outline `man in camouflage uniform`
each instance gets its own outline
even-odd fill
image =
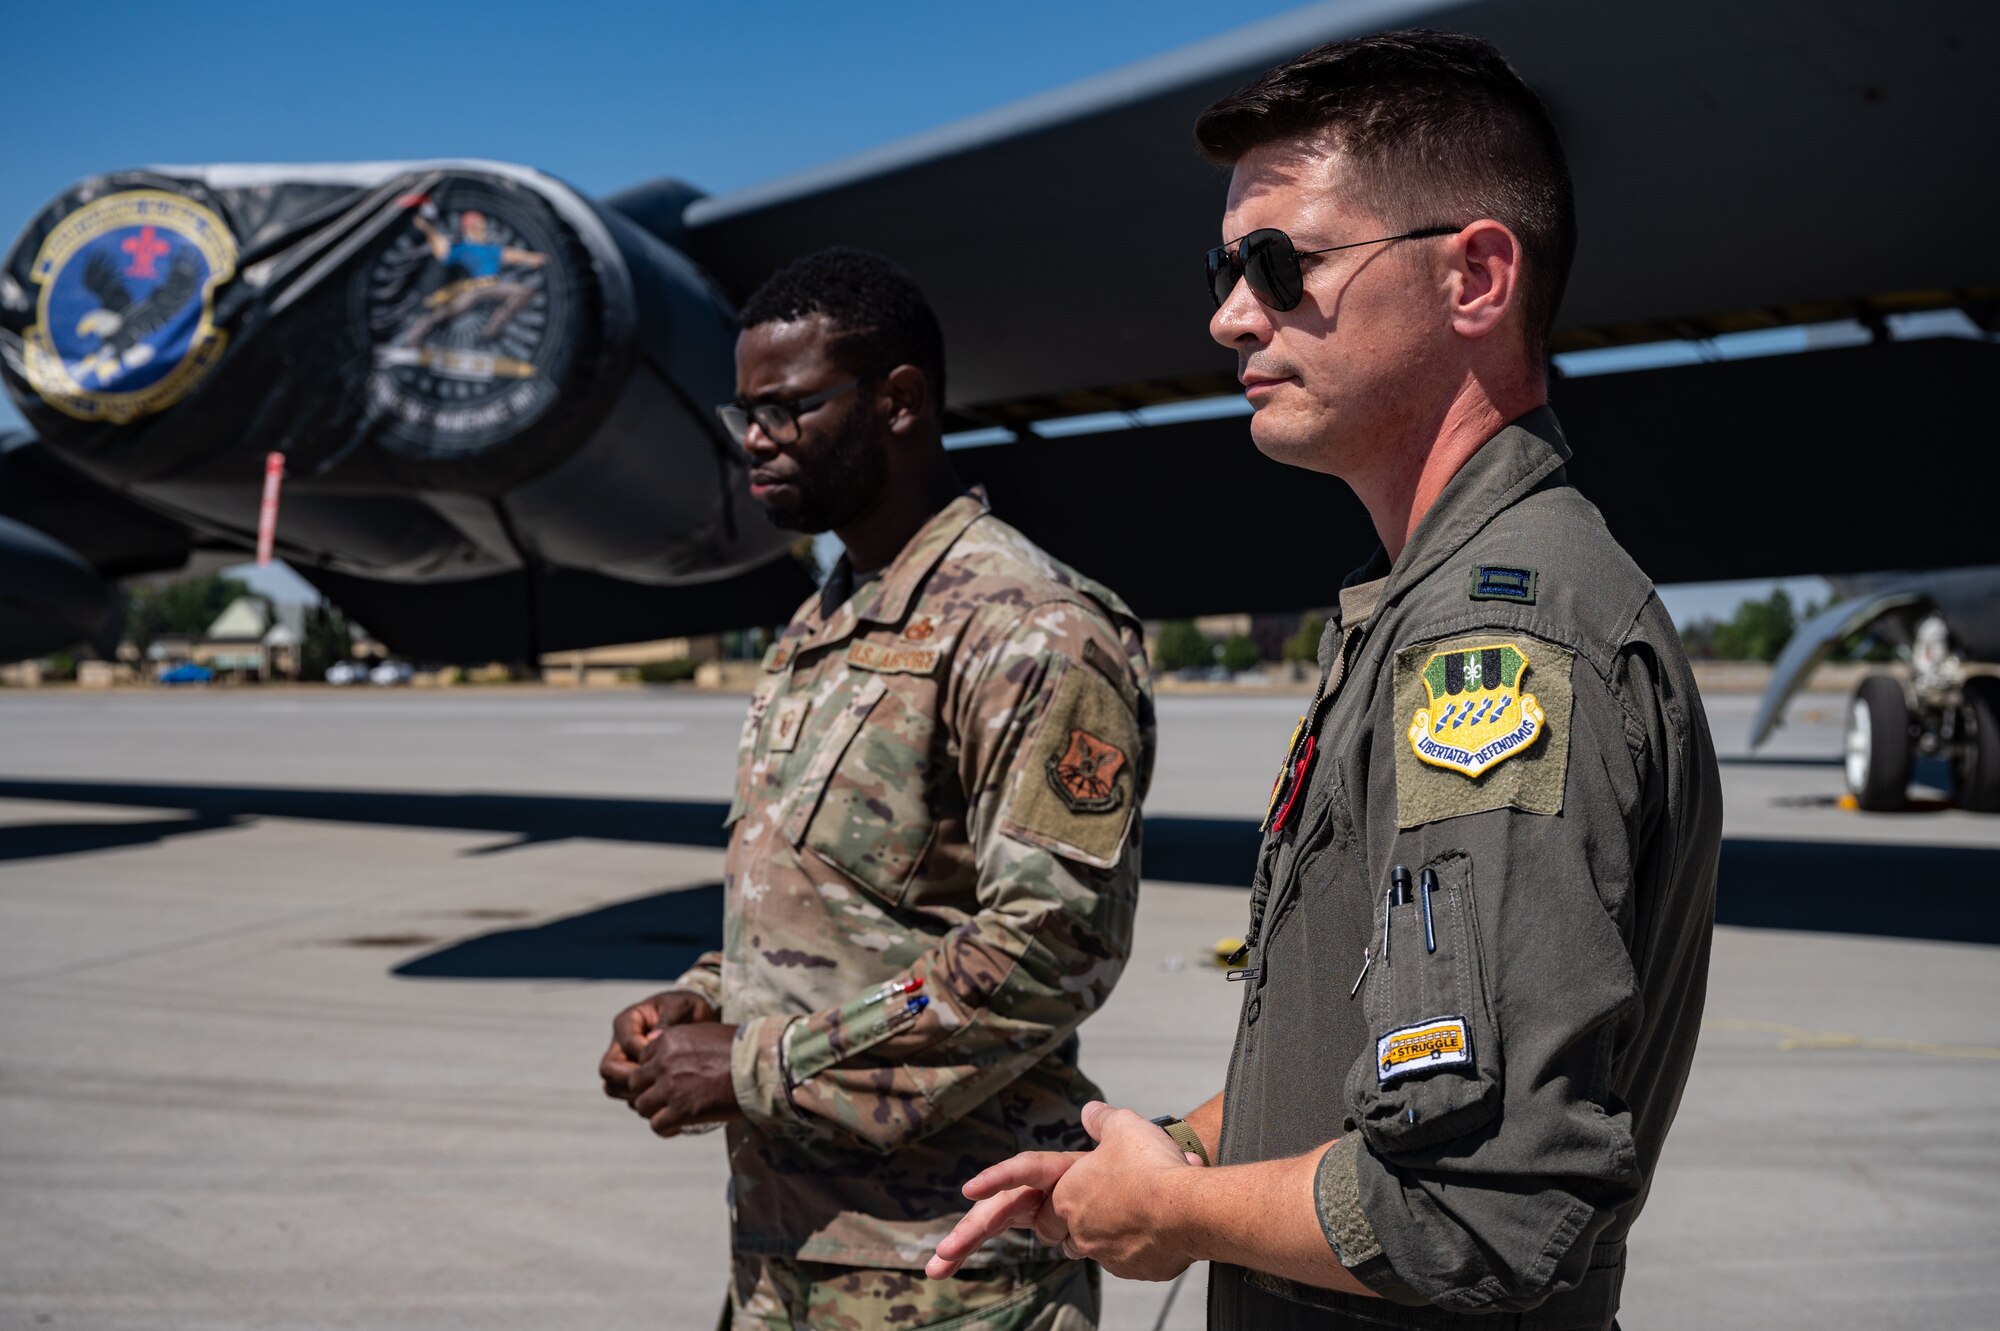
[[[1139,875],[1139,814],[1153,751],[1152,705],[1139,625],[1117,596],[1051,559],[956,483],[941,445],[942,340],[928,306],[905,275],[874,256],[837,249],[784,269],[746,304],[737,355],[739,399],[720,410],[752,460],[753,492],[782,526],[840,534],[848,554],[772,645],[743,731],[726,869],[725,941],[665,992],[620,1014],[601,1070],[607,1086],[666,1136],[705,1122],[726,1121],[732,1171],[733,1325],[739,1328],[1087,1328],[1095,1323],[1096,1271],[1021,1234],[996,1236],[953,1281],[926,1282],[923,1261],[966,1209],[958,1187],[971,1170],[1031,1147],[1081,1146],[1080,1109],[1096,1092],[1077,1069],[1077,1025],[1106,999],[1127,957]]]

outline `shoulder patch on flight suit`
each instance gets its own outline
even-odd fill
[[[1551,815],[1561,812],[1569,748],[1574,653],[1515,631],[1494,631],[1411,647],[1398,654],[1395,670],[1395,708],[1401,741],[1396,745],[1398,825],[1406,828],[1450,817],[1504,807]]]
[[[1116,866],[1134,813],[1135,762],[1140,743],[1138,722],[1115,688],[1096,671],[1065,661],[1059,667],[1062,673],[1009,798],[1001,828],[1006,835],[1100,868]]]

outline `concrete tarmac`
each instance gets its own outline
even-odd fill
[[[724,1166],[717,1136],[662,1142],[596,1089],[594,1070],[614,1010],[680,969],[719,925],[720,821],[743,700],[683,693],[213,691],[179,694],[0,693],[0,1327],[710,1327],[722,1291]],[[1634,1246],[1622,1321],[1627,1328],[1973,1326],[1994,1324],[2000,1299],[2000,820],[1940,809],[1886,817],[1837,810],[1840,698],[1805,697],[1768,751],[1747,761],[1741,741],[1755,698],[1720,694],[1707,702],[1725,766],[1728,839],[1704,1042]],[[1084,1028],[1085,1063],[1114,1100],[1152,1113],[1190,1108],[1221,1085],[1238,995],[1205,960],[1216,937],[1242,931],[1251,829],[1301,699],[1247,695],[1166,698],[1135,956],[1111,1004]],[[1154,1326],[1167,1287],[1108,1281],[1104,1327]],[[1180,1289],[1167,1326],[1202,1325],[1200,1271]]]

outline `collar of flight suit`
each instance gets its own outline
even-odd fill
[[[1478,449],[1452,477],[1419,524],[1399,557],[1390,566],[1380,545],[1368,563],[1349,576],[1350,585],[1387,574],[1388,581],[1376,608],[1391,604],[1448,560],[1499,514],[1559,473],[1572,455],[1551,408],[1543,404],[1509,424]]]
[[[894,623],[902,619],[916,594],[943,556],[957,543],[971,524],[991,511],[984,487],[974,486],[928,520],[877,579],[856,590],[829,618],[811,631],[805,647],[839,641],[855,632],[861,622]]]

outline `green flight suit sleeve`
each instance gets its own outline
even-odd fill
[[[773,1134],[830,1139],[887,1153],[939,1130],[994,1097],[1055,1050],[1108,997],[1128,957],[1139,876],[1139,805],[1149,779],[1153,747],[1151,703],[1136,626],[1122,633],[1086,605],[1061,600],[1027,609],[995,607],[996,626],[967,636],[969,648],[945,703],[967,809],[965,833],[977,864],[976,907],[893,983],[921,979],[922,1012],[899,1021],[910,996],[861,994],[844,1004],[796,1018],[761,1018],[741,1030],[733,1062],[738,1102],[753,1125]]]
[[[1390,950],[1368,976],[1368,1015],[1375,1038],[1345,1083],[1351,1131],[1323,1158],[1316,1186],[1322,1227],[1348,1269],[1391,1300],[1468,1312],[1525,1310],[1583,1280],[1599,1236],[1643,1186],[1629,1111],[1613,1090],[1622,1055],[1644,1018],[1632,951],[1635,870],[1653,850],[1663,798],[1659,749],[1671,742],[1643,663],[1630,660],[1612,682],[1555,647],[1523,639],[1539,670],[1540,705],[1548,727],[1530,763],[1492,768],[1498,784],[1432,768],[1462,784],[1459,814],[1443,787],[1426,785],[1428,821],[1394,829],[1388,863],[1430,876],[1431,929],[1422,921],[1423,891],[1410,906],[1375,905],[1377,934],[1389,911]],[[1406,705],[1377,743],[1416,744]],[[1397,780],[1408,783],[1416,766],[1399,751]]]

